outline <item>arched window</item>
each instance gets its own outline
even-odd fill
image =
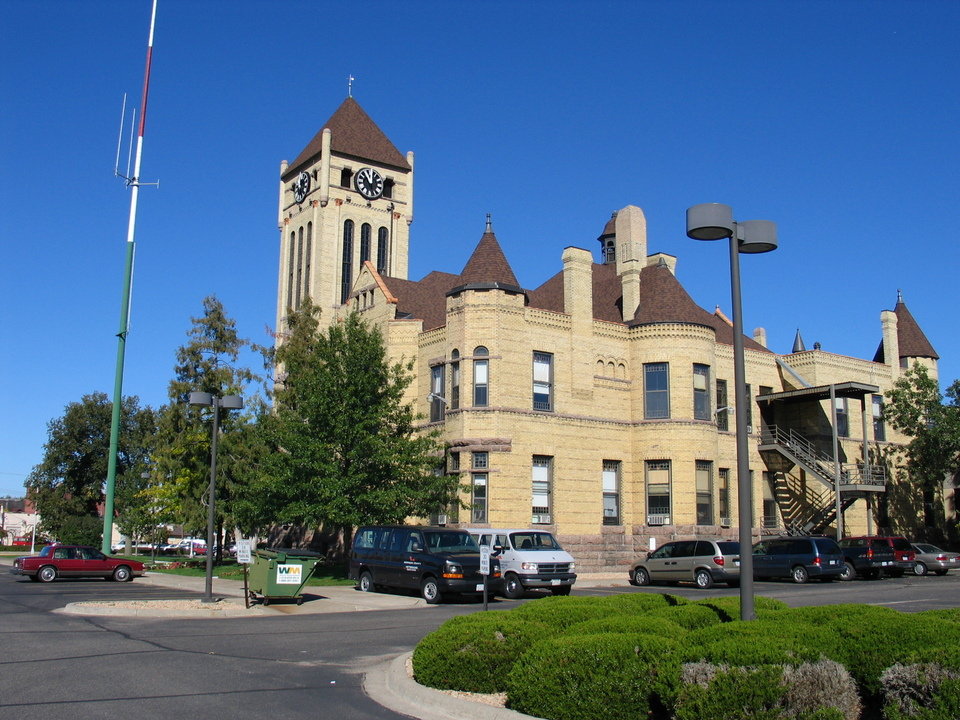
[[[312,221],[307,224],[304,267],[303,290],[304,297],[309,297],[310,293],[310,276],[311,268],[312,246]]]
[[[377,257],[376,264],[378,273],[384,274],[388,273],[389,242],[389,234],[386,227],[381,227],[378,229],[377,252]]]
[[[293,304],[294,279],[295,257],[295,232],[291,232],[289,239],[288,272],[288,289],[286,306],[288,310],[293,310]]]
[[[340,303],[342,304],[346,302],[350,289],[352,278],[353,239],[354,229],[354,222],[348,219],[344,223],[341,282]]]
[[[361,227],[360,244],[360,264],[371,259],[371,226],[367,223],[363,223]]]
[[[484,407],[488,405],[489,399],[489,361],[486,357],[490,354],[485,346],[479,346],[474,349],[473,373],[474,397],[473,405],[476,407]]]
[[[303,271],[303,246],[304,234],[303,227],[300,227],[298,232],[297,251],[296,287],[295,302],[295,308],[299,309],[301,302],[302,279]]]

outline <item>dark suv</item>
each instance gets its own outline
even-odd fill
[[[753,572],[755,578],[790,578],[796,583],[805,583],[811,578],[818,578],[824,581],[830,581],[840,577],[845,567],[843,553],[835,540],[825,537],[807,537],[781,537],[765,539],[753,546]]]
[[[847,548],[867,546],[871,548],[888,550],[893,553],[893,564],[883,568],[883,572],[894,577],[902,577],[906,571],[913,572],[916,559],[915,550],[907,539],[899,536],[855,536],[844,538],[840,541],[841,548]]]
[[[390,526],[365,526],[358,529],[355,535],[349,566],[350,578],[357,581],[357,589],[370,593],[380,587],[418,590],[425,601],[431,604],[439,603],[444,594],[477,595],[484,591],[484,579],[480,572],[480,550],[474,538],[464,530],[439,527]],[[501,591],[501,580],[499,562],[491,558],[486,590],[492,595]]]

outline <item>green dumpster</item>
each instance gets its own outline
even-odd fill
[[[251,564],[248,571],[248,592],[251,600],[260,602],[268,606],[273,599],[294,599],[299,606],[303,602],[302,589],[318,564],[324,559],[322,555],[308,551],[293,549],[253,550]]]

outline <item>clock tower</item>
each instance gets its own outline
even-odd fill
[[[279,211],[280,249],[277,303],[277,332],[282,332],[288,312],[299,308],[307,296],[321,309],[320,320],[322,329],[331,324],[335,309],[347,300],[352,285],[365,262],[369,261],[381,276],[407,279],[409,226],[413,219],[413,152],[404,157],[351,96],[346,99],[292,163],[280,163]]]

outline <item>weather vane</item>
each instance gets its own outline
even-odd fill
[[[348,97],[352,97],[352,85],[354,80],[355,80],[354,76],[350,75],[348,75]]]

